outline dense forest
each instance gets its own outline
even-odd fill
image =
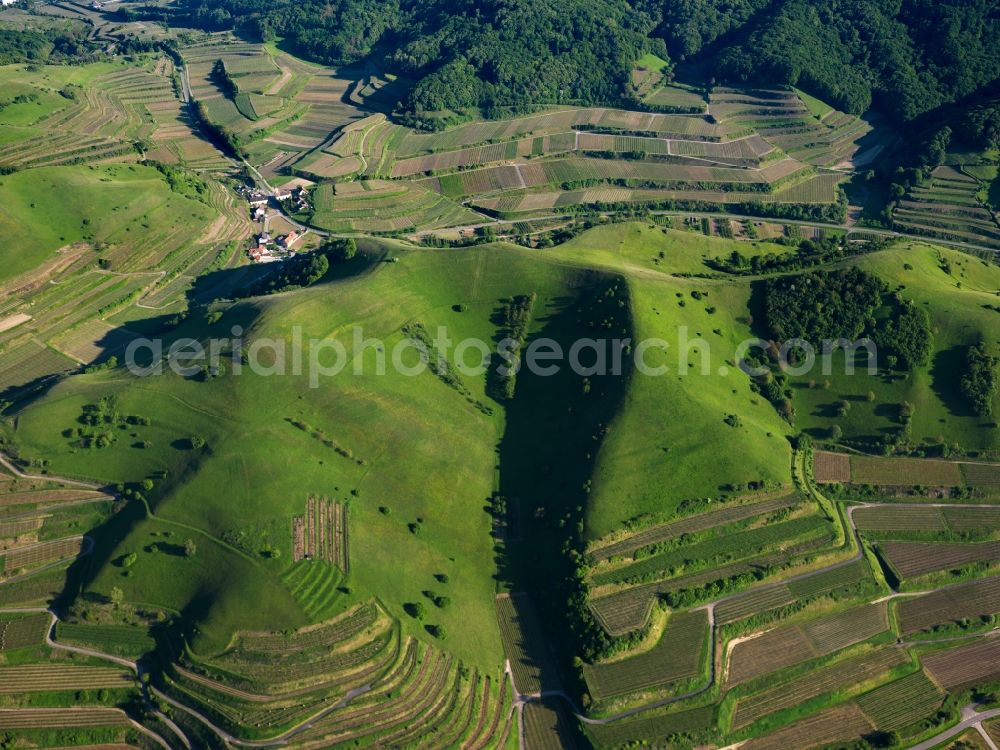
[[[766,324],[770,335],[778,342],[805,340],[818,350],[824,342],[846,340],[853,343],[865,338],[871,339],[877,345],[879,363],[892,369],[907,370],[927,363],[931,349],[932,335],[929,318],[925,310],[896,294],[890,293],[888,286],[880,279],[856,268],[832,272],[814,272],[768,280],[764,285]]]
[[[770,11],[752,19],[730,44],[725,44],[713,60],[716,77],[750,82],[760,80],[797,85],[846,112],[861,113],[874,102],[899,121],[906,121],[942,105],[959,100],[995,79],[1000,71],[1000,17],[996,0],[788,0],[773,5]]]
[[[84,60],[96,54],[95,48],[89,43],[86,30],[77,31],[71,28],[26,30],[0,29],[0,65],[4,65],[19,62],[41,63],[76,62]]]
[[[184,0],[176,7],[129,5],[119,12],[130,17],[157,18],[214,30],[230,28],[259,39],[283,38],[300,53],[319,62],[341,65],[368,59],[415,82],[399,109],[415,114],[476,108],[495,116],[545,103],[618,104],[627,101],[628,73],[634,61],[645,52],[692,65],[719,80],[796,85],[845,111],[860,113],[875,103],[898,121],[909,121],[927,111],[961,100],[997,78],[1000,67],[1000,14],[997,0],[559,0],[301,0]]]

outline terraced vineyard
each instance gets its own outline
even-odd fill
[[[957,688],[967,685],[995,680],[999,672],[997,659],[1000,654],[1000,641],[991,637],[969,645],[937,652],[924,657],[922,661],[926,670],[936,683],[947,689]]]
[[[892,567],[902,579],[914,578],[935,571],[961,567],[975,563],[990,563],[1000,558],[1000,542],[970,543],[966,544],[928,543],[897,541],[886,541],[879,546]]]
[[[645,54],[620,94],[642,111],[583,104],[576,90],[521,117],[498,101],[487,121],[467,111],[440,112],[440,131],[411,129],[407,102],[419,99],[420,44],[394,55],[388,40],[410,31],[338,6],[350,43],[321,32],[295,40],[255,10],[234,21],[241,34],[172,28],[175,20],[227,28],[223,10],[187,4],[110,7],[60,0],[43,8],[0,10],[0,32],[22,17],[105,40],[104,50],[72,65],[70,50],[52,48],[59,63],[2,65],[0,108],[0,232],[17,240],[0,269],[0,447],[11,462],[0,474],[0,727],[28,745],[146,750],[244,745],[499,750],[515,747],[724,747],[767,750],[924,738],[956,716],[957,704],[998,679],[1000,579],[995,573],[1000,506],[978,507],[999,492],[1000,466],[986,418],[962,414],[939,391],[958,351],[990,333],[999,283],[988,261],[846,225],[844,182],[869,167],[894,136],[792,88],[676,84],[673,75],[693,67]],[[725,347],[726,366],[693,386],[669,377],[655,398],[640,378],[518,382],[516,398],[494,398],[492,375],[332,380],[305,391],[299,373],[265,382],[235,367],[272,333],[335,337],[362,323],[387,340],[410,337],[418,321],[488,341],[515,332],[521,344],[607,332],[641,338],[687,328]],[[756,314],[761,283],[815,264],[817,272],[859,266],[932,316],[931,363],[902,378],[898,360],[858,393],[854,379],[805,384],[776,366],[774,382],[741,373],[734,343],[768,327]],[[897,230],[1000,249],[1000,231],[983,193],[996,168],[953,155],[893,207]],[[213,341],[231,333],[234,366],[139,380],[120,366],[127,346],[141,339]],[[243,254],[250,234],[286,233],[309,226],[302,250],[324,245],[329,271],[300,287],[295,262],[252,267]],[[810,472],[808,439],[855,451],[859,429],[900,438],[881,456],[816,451]],[[363,459],[286,421],[325,420]],[[359,60],[333,69],[293,56],[325,44],[325,59]],[[836,399],[845,432],[826,431],[823,392]],[[273,270],[277,294],[256,295]]]
[[[307,150],[267,164],[314,180],[341,182],[357,179],[396,178],[454,200],[468,201],[475,209],[504,216],[583,205],[711,203],[720,207],[782,203],[832,207],[837,200],[841,173],[817,174],[813,165],[848,157],[852,140],[867,132],[854,117],[817,125],[798,149],[806,160],[784,157],[767,133],[754,130],[759,123],[710,121],[708,115],[635,112],[602,108],[553,110],[510,120],[470,123],[433,134],[419,133],[389,122],[381,113],[341,120],[341,128],[328,141],[310,146],[272,133],[264,141]],[[236,133],[245,133],[250,126],[236,105],[208,82],[193,89],[214,109],[208,116]],[[334,223],[319,217],[316,225],[336,231],[410,232],[412,228],[393,223],[383,207],[375,207],[376,225]],[[193,61],[228,52],[228,45],[202,53],[192,48]],[[273,149],[250,145],[251,157],[258,161],[272,155]],[[445,226],[430,220],[417,225],[421,230]],[[472,224],[485,220],[482,215],[469,215],[463,221]],[[578,189],[580,183],[604,184],[592,189]],[[204,63],[199,63],[200,76],[206,76]],[[232,54],[250,54],[243,47]],[[593,155],[619,156],[623,158],[597,158]]]
[[[57,167],[24,171],[4,178],[14,197],[7,203],[16,229],[41,210],[38,218],[58,227],[32,232],[44,252],[52,253],[52,260],[35,270],[32,277],[0,286],[0,303],[6,316],[29,315],[28,319],[0,333],[0,389],[16,389],[44,380],[47,376],[76,370],[83,364],[122,355],[126,346],[137,335],[114,322],[114,315],[149,301],[160,310],[183,301],[195,277],[219,259],[233,256],[229,243],[249,230],[249,221],[233,195],[218,185],[193,198],[172,191],[161,173],[150,167],[113,165],[90,167]],[[59,205],[31,206],[26,196],[40,189],[53,192],[57,204],[63,191],[84,197],[74,200],[80,224],[69,229],[79,234],[67,237],[66,217],[58,218]],[[89,227],[87,215],[106,209],[122,200],[108,219]],[[94,246],[102,248],[99,265]]]
[[[990,577],[942,589],[923,596],[905,599],[898,606],[901,630],[905,634],[914,633],[940,625],[969,618],[988,617],[1000,613],[1000,578]]]
[[[591,696],[597,701],[639,691],[648,691],[666,686],[672,683],[687,681],[700,676],[709,639],[708,618],[705,609],[671,615],[657,643],[646,652],[606,663],[585,664],[583,671]]]
[[[347,507],[338,502],[310,496],[307,500],[306,515],[293,518],[293,557],[295,562],[305,559],[321,561],[339,567],[344,574],[349,573],[349,559],[347,517]]]
[[[888,630],[889,626],[886,605],[882,603],[859,606],[845,611],[811,620],[803,624],[775,628],[755,637],[738,642],[730,651],[727,685],[736,685],[811,659],[827,655],[861,642]]]
[[[791,520],[744,531],[737,530],[718,539],[686,545],[629,564],[596,569],[590,593],[590,610],[609,635],[622,635],[644,626],[656,598],[676,592],[704,589],[724,580],[742,576],[747,578],[744,586],[766,577],[768,571],[795,564],[810,553],[828,546],[833,539],[829,524],[814,515],[804,515]],[[768,513],[785,511],[801,502],[797,497],[781,496],[755,504],[738,505],[651,528],[632,536],[596,547],[590,554],[604,560],[630,553],[720,524],[736,523],[757,517],[764,520]],[[857,565],[795,582],[791,591],[783,585],[731,596],[719,606],[717,615],[722,622],[788,603],[799,597],[813,596],[857,582],[866,574]],[[701,560],[707,563],[704,570],[685,572],[681,563],[686,560]]]
[[[119,709],[111,708],[19,708],[17,709],[0,709],[0,729],[5,730],[32,729],[40,727],[60,728],[109,727],[124,726],[128,724],[127,715]]]
[[[574,737],[571,721],[566,715],[566,710],[561,701],[549,699],[524,705],[524,737],[526,746],[543,750],[573,750],[578,747]]]
[[[899,730],[933,713],[941,704],[943,696],[937,685],[928,678],[924,671],[918,671],[901,679],[878,688],[858,698],[857,704],[874,725],[887,731]]]
[[[842,741],[848,741],[869,734],[873,728],[871,723],[855,705],[847,703],[817,713],[764,736],[752,738],[742,746],[748,750],[785,750],[792,747],[804,749],[818,747]]]
[[[9,551],[0,556],[3,566],[4,573],[9,574],[19,573],[27,569],[75,557],[81,551],[83,544],[83,537],[75,537],[38,544]]]
[[[591,557],[598,561],[620,556],[630,555],[641,549],[684,535],[735,522],[792,507],[802,501],[797,495],[782,495],[758,502],[743,503],[702,514],[689,516],[676,521],[650,527],[624,536],[624,538],[606,541],[598,540],[588,550]]]
[[[733,729],[744,728],[772,713],[794,707],[824,694],[852,687],[871,679],[877,678],[908,661],[908,657],[898,648],[886,647],[879,650],[848,658],[829,666],[820,668],[803,677],[797,678],[738,700],[733,718]]]
[[[816,481],[824,483],[833,482],[849,484],[864,484],[887,487],[975,487],[989,493],[991,488],[1000,485],[1000,465],[996,464],[928,459],[888,458],[817,451],[814,460],[814,472]]]
[[[106,688],[124,688],[132,684],[132,675],[119,669],[104,667],[94,667],[48,664],[31,664],[25,665],[0,667],[0,694],[14,695],[32,692],[83,690]]]
[[[720,538],[684,546],[666,553],[643,558],[635,563],[614,568],[606,572],[595,574],[592,579],[595,585],[636,581],[664,577],[675,571],[682,570],[689,561],[697,560],[701,565],[756,555],[780,545],[830,535],[830,529],[823,519],[812,515],[745,531],[738,531]]]
[[[44,643],[50,627],[51,619],[47,613],[20,616],[14,616],[10,619],[0,620],[0,651],[10,651]]]
[[[652,715],[648,713],[637,718],[632,718],[603,725],[592,725],[587,727],[588,733],[603,747],[619,747],[650,737],[663,737],[707,730],[715,721],[715,705],[709,705],[696,708],[676,710],[670,713]]]
[[[813,165],[827,167],[837,167],[857,158],[862,161],[866,154],[859,154],[859,143],[872,128],[865,120],[830,109],[821,117],[814,116],[805,103],[794,91],[756,89],[750,90],[716,87],[710,96],[708,110],[716,119],[732,128],[751,128],[788,155]]]
[[[901,230],[938,239],[971,243],[990,248],[1000,248],[1000,227],[994,214],[979,196],[989,184],[977,178],[963,165],[941,165],[933,171],[929,184],[913,187],[893,212],[893,224]]]
[[[1000,520],[1000,508],[994,507],[967,508],[959,507],[922,507],[916,506],[894,507],[889,506],[871,506],[858,509],[852,513],[857,527],[861,531],[874,532],[891,536],[894,532],[915,532],[930,533],[950,531],[960,533],[980,530],[991,527]]]
[[[56,627],[55,638],[59,642],[93,648],[105,653],[132,658],[137,658],[155,649],[156,644],[147,628],[127,625],[108,625],[86,624],[60,622]]]
[[[496,600],[500,630],[505,652],[513,673],[515,686],[519,692],[529,694],[540,693],[544,690],[559,690],[558,672],[550,647],[545,638],[530,598],[523,594],[499,594]]]
[[[317,226],[337,232],[363,231],[370,233],[390,233],[413,230],[418,227],[443,227],[479,222],[478,217],[447,198],[414,184],[393,181],[374,180],[336,184],[325,183],[315,190],[315,206],[310,221]]]
[[[327,746],[333,742],[376,741],[390,743],[416,742],[420,738],[438,737],[469,747],[493,747],[499,736],[510,729],[505,708],[510,702],[500,679],[463,668],[450,657],[403,635],[375,601],[353,607],[332,620],[288,633],[240,632],[229,651],[213,659],[174,666],[163,688],[175,699],[212,717],[218,724],[239,731],[251,726],[264,736],[273,736],[291,727],[305,727],[295,733],[291,747],[306,748]]]

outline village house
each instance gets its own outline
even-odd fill
[[[275,191],[274,196],[275,199],[280,202],[286,201],[292,197],[291,191],[284,189],[278,189]]]
[[[293,231],[288,234],[278,238],[277,244],[287,250],[291,249],[291,246],[300,239],[300,235],[297,232]]]
[[[268,197],[265,193],[258,191],[249,191],[246,195],[248,202],[251,207],[265,207],[268,203]]]
[[[259,206],[254,209],[253,216],[254,220],[259,221],[263,221],[266,217],[266,210],[263,206]]]

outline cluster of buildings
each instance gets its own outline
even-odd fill
[[[256,237],[248,252],[250,259],[255,262],[273,262],[296,255],[294,247],[303,235],[294,230],[273,238],[268,229],[268,207],[273,199],[289,212],[305,210],[309,207],[308,192],[304,186],[299,186],[293,189],[277,189],[272,195],[258,189],[246,187],[237,188],[237,192],[247,200],[253,220],[260,223],[260,232]]]
[[[237,192],[246,199],[251,209],[251,213],[256,219],[265,214],[268,206],[273,200],[284,207],[286,211],[294,212],[306,210],[310,207],[308,192],[304,186],[298,186],[293,189],[277,188],[272,195],[258,189],[243,187],[237,188]]]
[[[272,262],[282,260],[295,255],[294,245],[301,239],[302,235],[294,230],[286,234],[273,238],[268,231],[264,230],[256,237],[255,244],[250,246],[249,255],[253,262]]]
[[[287,201],[291,201],[292,205],[287,208],[289,210],[298,212],[308,210],[310,206],[308,198],[308,192],[305,186],[300,185],[291,190],[280,190],[276,191],[275,196],[276,200],[283,204]]]

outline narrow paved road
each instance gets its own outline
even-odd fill
[[[800,581],[850,565],[863,558],[864,554],[859,533],[853,517],[854,512],[862,508],[875,507],[886,507],[886,503],[861,503],[846,507],[846,513],[854,539],[856,550],[850,557],[828,566],[791,577],[757,588],[728,595],[695,608],[707,610],[711,637],[710,678],[704,686],[684,694],[661,699],[599,719],[586,716],[575,704],[570,696],[562,691],[545,691],[535,694],[523,694],[518,692],[508,660],[507,668],[515,698],[515,706],[523,707],[523,703],[547,697],[557,697],[566,701],[577,718],[584,723],[594,725],[607,725],[652,710],[695,697],[708,691],[716,682],[718,638],[715,617],[715,609],[717,605],[732,599],[752,593],[759,594],[794,581]],[[897,508],[918,507],[965,507],[969,508],[992,507],[987,504],[959,503],[892,503],[891,507]],[[920,592],[895,592],[874,601],[880,602],[902,597],[920,596],[966,584],[967,580]],[[927,750],[962,731],[953,727],[940,735],[932,744],[922,743],[911,750]],[[1000,635],[1000,627],[990,631],[964,636],[948,640],[962,640]],[[994,712],[986,712],[971,720],[962,728],[967,728],[983,718],[988,718],[992,715],[1000,715],[1000,708]]]
[[[30,474],[23,471],[4,454],[0,452],[0,466],[6,469],[19,478],[53,482],[94,490],[102,490],[103,486],[96,483],[83,481],[50,475],[42,475]]]
[[[981,723],[975,725],[976,728],[983,740],[991,750],[1000,750],[989,734]]]
[[[974,703],[962,708],[962,718],[959,723],[927,740],[911,747],[907,750],[931,750],[942,743],[961,734],[971,727],[978,727],[982,721],[1000,716],[1000,708],[979,712],[975,710]]]
[[[41,607],[15,607],[11,608],[0,608],[0,613],[9,614],[20,614],[45,613],[50,615],[50,624],[45,636],[46,645],[50,648],[79,654],[111,662],[129,669],[137,674],[137,678],[141,678],[141,668],[136,662],[88,648],[67,645],[52,638],[59,619],[53,610]],[[170,745],[159,735],[129,717],[130,724],[137,730],[145,734],[166,750],[171,750]],[[187,738],[176,724],[166,716],[154,710],[154,714],[176,734],[188,750],[192,747]],[[147,695],[143,694],[148,706],[153,707]]]

